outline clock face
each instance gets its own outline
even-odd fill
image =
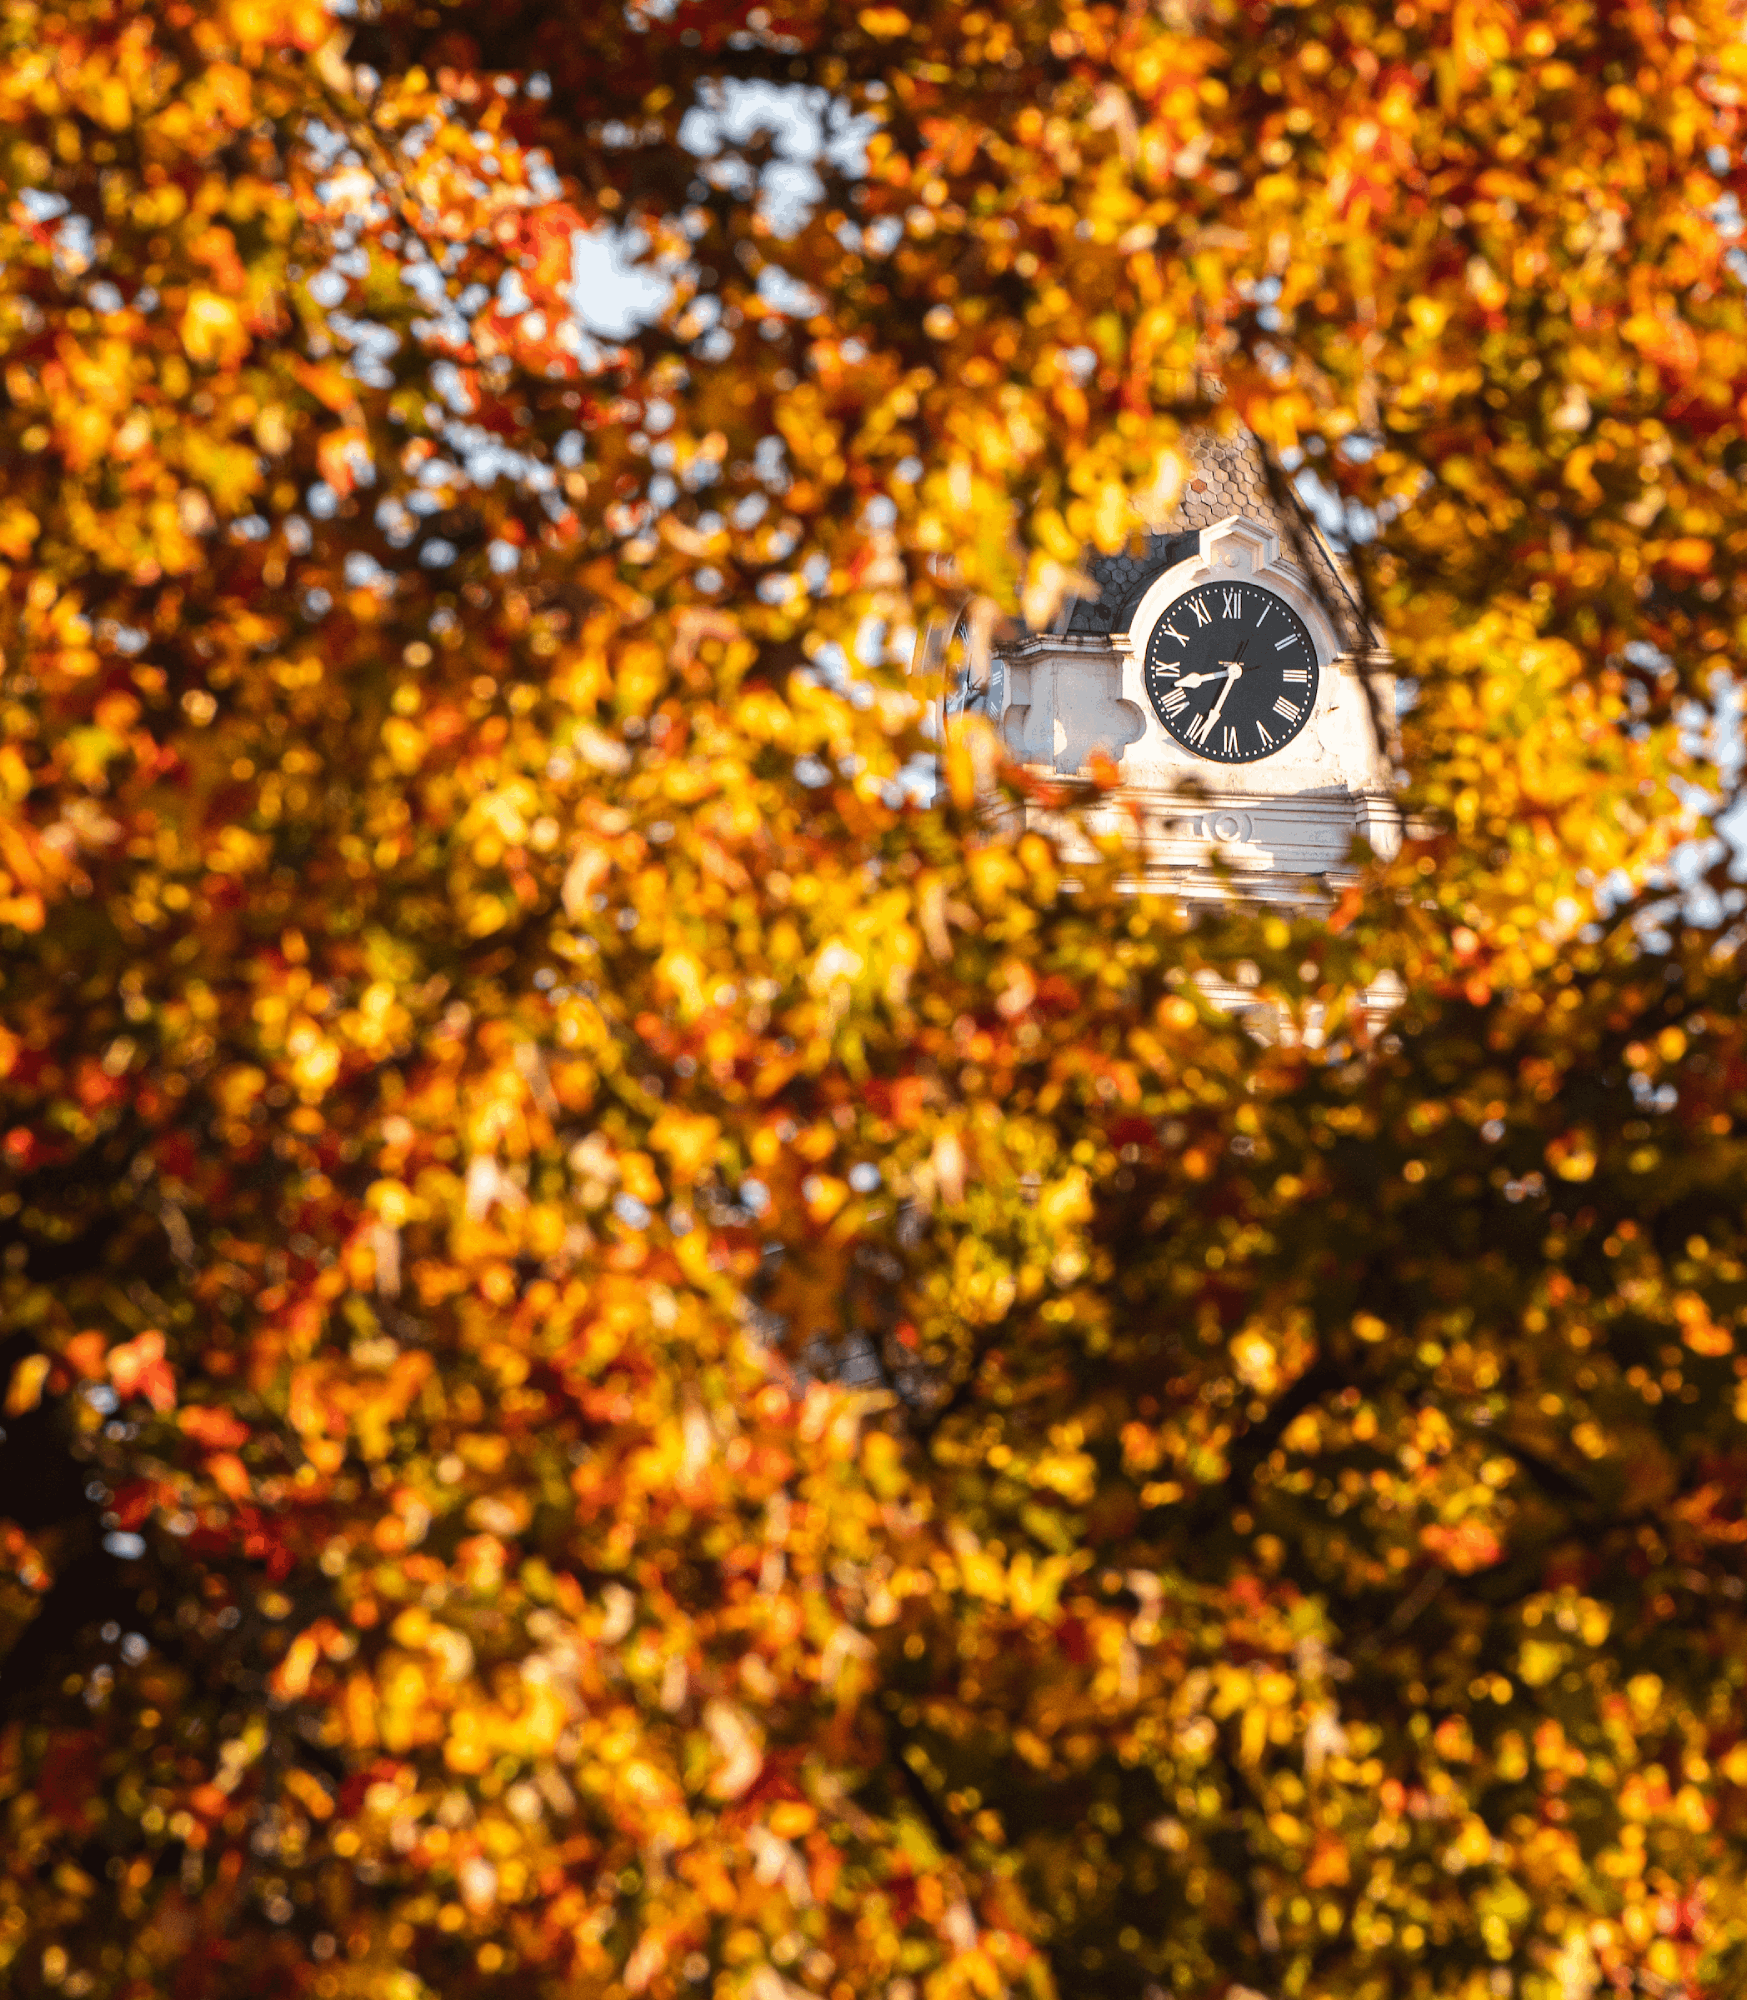
[[[1278,752],[1299,734],[1312,713],[1318,692],[1320,668],[1305,624],[1278,594],[1247,581],[1198,585],[1170,605],[1153,630],[1145,661],[1145,688],[1164,728],[1176,742],[1198,756],[1227,764],[1250,763]]]

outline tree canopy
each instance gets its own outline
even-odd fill
[[[1741,904],[1719,839],[1746,594],[1747,327],[1738,257],[1747,22],[1727,0],[1369,0],[554,6],[522,0],[7,0],[0,7],[0,1385],[0,1964],[17,1995],[828,2000],[1581,2000],[1605,1990],[1715,2000],[1747,1982],[1747,1257]],[[1352,523],[1354,571],[1411,692],[1400,730],[1413,838],[1327,908],[1192,914],[1130,893],[1115,843],[1080,866],[988,800],[1075,807],[968,721],[936,740],[924,632],[958,628],[973,657],[1172,512],[1194,426],[1242,426]],[[1208,1004],[1198,974],[1242,972],[1275,1013],[1268,1040]],[[635,314],[589,279],[608,243],[644,273]],[[1387,971],[1408,998],[1379,1026],[1356,998]]]

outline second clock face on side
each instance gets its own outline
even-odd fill
[[[1160,618],[1149,641],[1144,667],[1146,690],[1164,728],[1176,742],[1198,756],[1228,764],[1250,763],[1278,752],[1298,735],[1314,710],[1320,680],[1316,652],[1304,622],[1278,594],[1255,584],[1214,582],[1198,586],[1174,601]]]

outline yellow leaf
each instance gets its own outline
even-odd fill
[[[289,1701],[298,1699],[306,1693],[319,1655],[318,1639],[307,1630],[296,1637],[269,1682],[273,1692],[280,1700]]]
[[[333,1815],[334,1801],[313,1774],[293,1765],[285,1771],[282,1782],[316,1821],[325,1821]]]
[[[961,727],[949,729],[944,762],[948,789],[954,805],[961,811],[969,810],[975,801],[976,783],[975,764],[967,732]]]
[[[220,1490],[230,1499],[241,1502],[250,1499],[253,1493],[252,1481],[242,1459],[234,1452],[219,1452],[206,1460],[206,1471]]]
[[[1051,1231],[1069,1228],[1089,1220],[1094,1212],[1088,1179],[1083,1171],[1076,1168],[1043,1190],[1038,1201],[1039,1217]]]
[[[423,760],[427,746],[425,735],[415,724],[404,717],[391,717],[383,724],[382,733],[384,744],[397,771],[409,775],[418,769]]]
[[[97,89],[95,103],[91,107],[100,121],[111,130],[120,131],[128,125],[133,115],[133,108],[126,85],[122,78],[112,73]]]
[[[18,1417],[37,1407],[43,1387],[52,1366],[51,1356],[39,1353],[28,1356],[18,1364],[13,1373],[5,1402],[5,1411],[8,1416]]]
[[[1443,302],[1421,296],[1410,300],[1409,314],[1417,330],[1429,337],[1436,337],[1443,329],[1447,321],[1449,309]]]
[[[848,1184],[834,1177],[821,1175],[810,1175],[804,1185],[803,1192],[809,1217],[814,1223],[824,1225],[841,1209],[849,1194]]]
[[[1130,523],[1131,510],[1127,494],[1121,485],[1113,481],[1107,483],[1100,489],[1093,518],[1093,537],[1100,550],[1108,553],[1120,550],[1125,543]]]
[[[221,294],[197,289],[191,294],[183,315],[182,342],[189,359],[200,364],[213,363],[226,368],[238,364],[249,349],[249,338],[235,303]]]
[[[13,563],[25,560],[40,530],[40,524],[36,516],[17,499],[9,499],[0,505],[0,555]]]

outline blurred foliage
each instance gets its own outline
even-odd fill
[[[0,1813],[0,1964],[18,1996],[522,1996],[1580,2000],[1605,1990],[1713,2000],[1747,1986],[1747,1432],[1746,1056],[1737,897],[1707,826],[1742,628],[1747,341],[1736,248],[1747,34],[1727,0],[884,5],[402,0],[4,0],[0,7],[0,1019]],[[1369,527],[1353,562],[1415,697],[1402,728],[1416,838],[1320,916],[1186,915],[1125,893],[1114,849],[1075,869],[986,793],[1064,806],[965,724],[922,803],[932,681],[909,671],[919,633],[1047,617],[1086,560],[1170,516],[1185,425],[1242,423]],[[656,279],[643,323],[569,290],[578,232],[605,230]],[[811,173],[747,124],[780,86],[829,140]],[[1196,975],[1242,969],[1274,1016],[1267,1040],[1207,1006]],[[1380,1029],[1356,997],[1386,971],[1409,997]],[[1709,878],[1670,895],[1680,842]]]

